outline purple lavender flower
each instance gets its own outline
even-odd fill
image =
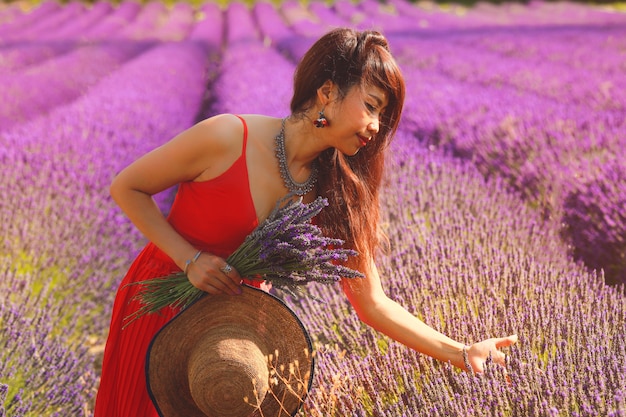
[[[571,193],[564,201],[564,220],[568,226],[565,232],[574,244],[574,253],[577,258],[582,260],[590,267],[596,269],[603,269],[608,281],[612,283],[626,283],[626,214],[623,209],[626,205],[626,167],[623,160],[616,160],[603,166],[597,178],[590,181]]]
[[[5,417],[6,415],[4,405],[7,398],[8,390],[8,385],[4,384],[0,384],[0,417]]]

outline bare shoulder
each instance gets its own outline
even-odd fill
[[[270,116],[255,114],[244,114],[240,116],[244,120],[248,130],[248,135],[249,143],[257,144],[251,146],[258,146],[262,148],[273,146],[274,138],[280,129],[281,119]]]
[[[240,115],[228,114],[219,114],[206,119],[198,123],[192,128],[190,133],[207,146],[216,151],[240,150],[245,132],[248,138],[248,143],[253,143],[253,147],[259,146],[266,147],[273,143],[273,139],[280,128],[281,119],[274,117],[257,114],[244,114]]]
[[[254,170],[256,166],[262,165],[260,171],[264,171],[263,162],[271,148],[271,142],[267,140],[268,133],[276,129],[276,119],[280,124],[280,119],[254,114],[239,115],[229,114],[220,114],[199,122],[188,131],[187,142],[194,142],[198,154],[203,155],[201,159],[202,170],[200,174],[194,177],[196,181],[202,181],[216,177],[229,168],[242,153],[244,136],[247,136],[247,161],[249,169]]]
[[[214,147],[221,148],[225,150],[235,146],[242,141],[244,130],[244,126],[241,119],[237,116],[232,114],[219,114],[206,119],[199,122],[190,129],[192,134],[199,140]]]

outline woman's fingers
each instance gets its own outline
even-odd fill
[[[226,279],[222,281],[230,290],[233,295],[237,294],[241,294],[242,291],[240,287],[241,282],[241,278],[238,272],[229,264],[225,262],[225,265],[219,269],[223,276],[219,277],[221,281],[224,276]]]
[[[493,357],[494,361],[495,362],[505,366],[507,365],[507,354],[499,350],[499,349],[507,347],[512,345],[516,343],[518,339],[517,335],[512,335],[500,338],[496,338],[494,342],[497,349]]]
[[[198,288],[210,294],[227,294],[234,295],[241,294],[242,291],[240,287],[241,279],[238,272],[230,265],[220,258],[215,256],[207,256],[203,254],[197,260],[188,271],[188,275],[191,282]]]
[[[493,362],[502,365],[506,367],[507,363],[507,354],[499,349],[508,347],[514,344],[518,341],[518,336],[514,334],[506,337],[488,339],[473,346],[467,351],[470,355],[470,362],[475,372],[481,373],[484,369],[484,364],[490,355]]]
[[[512,345],[518,341],[518,336],[516,334],[500,338],[496,338],[495,343],[496,348],[498,348],[507,347]]]
[[[205,283],[203,290],[208,293],[216,295],[217,294],[221,294],[236,295],[241,293],[241,289],[237,285],[233,284],[231,280],[227,278],[210,277]]]

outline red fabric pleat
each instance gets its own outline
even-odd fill
[[[126,286],[127,283],[168,275],[176,266],[171,263],[157,261],[154,256],[160,251],[150,243],[141,253],[130,268],[118,291],[114,305],[109,335],[104,355],[100,386],[97,397],[94,417],[159,417],[148,395],[144,373],[146,352],[152,338],[164,324],[177,313],[169,308],[157,314],[146,315],[128,324],[127,317],[139,307],[139,303],[133,299],[138,289],[137,285]]]

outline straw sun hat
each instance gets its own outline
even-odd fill
[[[308,333],[294,312],[279,299],[259,289],[243,285],[243,294],[235,296],[223,295],[205,295],[168,322],[154,337],[147,352],[146,372],[149,394],[161,417],[282,417],[295,415],[302,404],[311,386],[314,368],[311,343]]]

